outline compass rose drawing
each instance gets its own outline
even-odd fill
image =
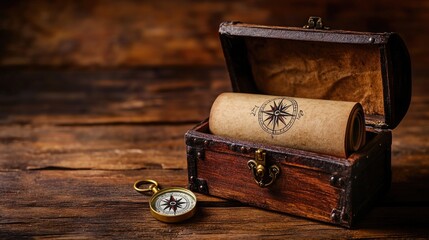
[[[185,202],[181,200],[183,200],[183,198],[177,199],[174,198],[173,193],[172,195],[171,193],[170,198],[163,199],[161,205],[163,208],[163,210],[167,210],[169,211],[173,210],[175,215],[177,209],[181,209],[183,206],[181,205],[186,203]]]
[[[298,109],[298,104],[294,99],[290,98],[276,98],[268,100],[262,104],[259,110],[258,117],[259,123],[262,129],[266,132],[272,135],[278,135],[284,133],[290,129],[294,123],[297,117]]]

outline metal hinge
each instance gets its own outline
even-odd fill
[[[323,22],[321,17],[314,16],[310,16],[308,20],[308,21],[307,25],[303,26],[303,28],[308,29],[315,29],[328,30],[331,28],[326,26],[325,25],[324,27]]]

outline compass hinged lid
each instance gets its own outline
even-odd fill
[[[225,22],[220,25],[219,33],[234,92],[257,93],[295,97],[360,102],[364,109],[366,117],[366,124],[374,127],[393,129],[398,125],[407,112],[411,97],[411,70],[409,54],[404,43],[397,33],[371,33],[331,30],[320,24],[308,25],[303,28],[277,27],[254,25],[232,22]]]

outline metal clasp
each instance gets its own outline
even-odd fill
[[[274,183],[277,177],[280,172],[280,168],[276,165],[274,164],[270,166],[266,167],[266,154],[264,150],[260,149],[259,149],[255,151],[255,159],[253,160],[248,160],[247,164],[249,168],[252,172],[255,182],[262,188],[267,187]]]
[[[308,20],[308,24],[304,26],[303,27],[303,28],[308,29],[316,29],[329,30],[330,28],[331,27],[324,26],[321,17],[311,16]]]

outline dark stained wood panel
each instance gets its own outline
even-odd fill
[[[224,65],[217,34],[218,26],[221,22],[234,20],[258,24],[292,26],[304,26],[308,17],[314,15],[323,17],[327,24],[337,29],[384,32],[393,31],[400,33],[409,47],[414,69],[424,69],[429,59],[428,35],[429,3],[421,0],[399,1],[380,0],[372,1],[349,1],[333,0],[319,1],[301,0],[283,1],[279,0],[269,1],[248,0],[216,1],[171,0],[163,1],[134,1],[130,0],[120,1],[109,0],[105,1],[69,1],[53,2],[45,0],[34,1],[2,1],[0,8],[1,21],[0,26],[0,65],[5,66],[21,65],[28,66],[60,66],[89,67],[100,66],[105,67],[155,65]]]
[[[203,68],[189,67],[180,68],[176,67],[170,68],[147,68],[131,70],[83,70],[79,71],[63,70],[26,70],[21,68],[0,70],[0,124],[11,123],[27,124],[32,123],[40,124],[47,123],[64,124],[142,123],[185,123],[201,121],[209,116],[210,107],[216,96],[223,92],[232,90],[224,67],[207,67]]]

